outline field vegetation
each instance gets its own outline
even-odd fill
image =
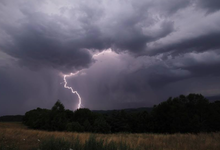
[[[61,102],[57,101],[51,109],[45,109],[39,108],[26,112],[23,118],[23,122],[18,123],[0,122],[0,150],[162,150],[220,150],[220,101],[210,102],[203,96],[199,94],[190,94],[186,96],[182,95],[175,98],[170,98],[166,101],[154,106],[151,111],[143,110],[144,111],[127,112],[123,110],[113,111],[107,113],[95,112],[88,109],[79,109],[75,111],[66,110]],[[2,119],[12,118],[14,117],[6,117]]]
[[[132,150],[130,149],[139,150],[137,149],[144,150],[203,150],[220,150],[220,133],[214,133],[184,134],[177,133],[175,134],[152,134],[148,133],[136,134],[125,133],[107,134],[87,133],[65,132],[58,132],[54,131],[52,132],[29,129],[21,123],[0,123],[0,150],[39,150],[37,149],[46,150],[72,150],[109,150]]]

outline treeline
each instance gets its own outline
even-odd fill
[[[21,115],[9,115],[5,116],[1,116],[0,118],[0,122],[22,122],[23,118],[23,116]]]
[[[153,133],[190,133],[209,132],[213,132],[220,131],[220,101],[218,101],[211,103],[203,96],[199,94],[190,94],[186,96],[182,95],[178,97],[170,98],[166,101],[154,106],[153,108],[149,113],[147,110],[138,112],[127,112],[123,110],[119,111],[114,111],[110,113],[101,113],[93,112],[88,109],[79,109],[75,111],[66,110],[61,102],[57,101],[51,110],[38,108],[30,111],[26,113],[23,119],[23,123],[29,127],[35,129],[39,129],[53,131],[68,131],[85,132],[108,133],[126,132],[133,133],[144,133],[148,132]]]

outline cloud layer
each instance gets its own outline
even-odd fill
[[[220,46],[220,0],[152,0],[118,0],[106,1],[96,0],[92,1],[86,0],[64,1],[54,0],[29,1],[21,0],[16,1],[8,0],[1,0],[0,5],[0,99],[9,108],[9,102],[22,103],[22,109],[12,109],[7,113],[17,112],[22,113],[27,109],[40,105],[47,107],[53,103],[57,98],[64,99],[66,105],[71,104],[75,107],[78,98],[62,88],[62,74],[73,72],[81,69],[81,75],[69,79],[69,83],[80,92],[84,100],[83,105],[93,109],[105,109],[146,106],[150,106],[164,100],[168,97],[191,92],[199,92],[208,96],[220,95],[219,90],[219,84]],[[207,86],[202,88],[198,85],[203,83]],[[3,110],[0,114],[6,114],[8,110]],[[108,51],[98,55],[97,54],[108,49]],[[38,99],[49,99],[44,102]],[[76,108],[67,106],[69,109]],[[191,85],[193,80],[195,84]]]

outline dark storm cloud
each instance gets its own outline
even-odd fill
[[[151,86],[153,88],[158,89],[163,88],[169,85],[170,84],[176,83],[194,78],[207,78],[208,81],[208,77],[213,78],[219,77],[220,73],[219,69],[217,69],[220,64],[220,56],[218,52],[214,51],[207,51],[209,52],[196,53],[192,52],[184,54],[178,55],[162,60],[158,65],[154,65],[145,69],[146,72],[150,72],[149,76],[148,77],[149,81],[148,82]],[[187,82],[183,84],[187,84],[191,85],[191,82]],[[202,83],[206,81],[200,81]],[[163,57],[162,55],[161,58]]]
[[[60,78],[58,71],[50,70],[46,69],[42,69],[39,71],[32,71],[26,67],[20,68],[15,59],[14,61],[10,56],[5,55],[0,52],[0,103],[1,101],[0,110],[0,115],[6,115],[23,114],[30,109],[34,109],[38,107],[45,108],[51,108],[57,99],[61,99],[63,104],[69,109],[73,109],[77,102],[77,98],[72,95],[68,91],[63,88],[63,84],[59,84],[62,82],[62,78]]]
[[[158,65],[154,65],[145,69],[146,71],[150,72],[149,80],[149,84],[153,87],[158,88],[160,88],[169,84],[188,79],[193,78],[212,77],[216,77],[220,76],[220,71],[217,69],[220,64],[220,57],[219,52],[218,50],[214,51],[208,50],[210,51],[197,53],[193,52],[182,54],[176,55],[172,57],[168,58],[162,59]],[[163,58],[163,56],[160,57]]]
[[[157,49],[152,50],[146,53],[150,55],[155,55],[161,53],[171,52],[171,54],[176,55],[183,53],[187,53],[192,51],[197,52],[201,52],[211,50],[219,49],[220,47],[220,41],[219,43],[220,36],[220,32],[214,32],[216,33],[211,33],[199,36],[200,37],[190,38],[192,39],[187,39],[183,41],[178,41],[180,42],[170,44]]]
[[[115,41],[113,41],[113,50],[119,51],[123,51],[127,50],[133,53],[137,53],[137,54],[145,50],[146,48],[146,44],[149,42],[157,40],[164,37],[168,35],[172,32],[174,31],[174,26],[173,22],[168,21],[164,21],[161,25],[161,29],[154,33],[154,35],[145,35],[138,29],[128,27],[128,30],[121,30],[121,32],[117,32],[118,36],[115,37]],[[126,27],[125,25],[124,27]]]
[[[26,17],[28,17],[28,23],[23,23],[18,27],[8,26],[4,25],[3,28],[11,37],[13,42],[9,45],[5,45],[5,42],[1,45],[4,52],[8,54],[21,60],[22,64],[36,67],[41,66],[39,67],[46,66],[55,68],[64,72],[71,70],[78,69],[86,67],[90,64],[92,60],[91,56],[88,51],[82,48],[82,43],[77,42],[77,40],[73,43],[65,40],[65,38],[69,38],[63,33],[59,33],[61,27],[57,25],[55,21],[51,22],[47,20],[53,19],[46,16],[39,14],[30,14]],[[43,25],[41,24],[47,22]]]
[[[220,70],[218,69],[217,69],[220,65],[220,61],[219,63],[213,64],[209,65],[211,64],[206,64],[200,65],[202,64],[195,66],[191,66],[186,69],[193,73],[192,76],[198,77],[199,75],[199,77],[208,76],[220,76]]]
[[[13,112],[23,113],[27,110],[38,107],[45,107],[50,108],[58,98],[70,109],[75,109],[77,105],[77,97],[68,90],[63,88],[62,74],[81,70],[78,76],[68,78],[68,84],[81,94],[83,106],[93,109],[106,109],[148,106],[156,104],[170,96],[192,92],[200,92],[209,96],[220,95],[219,78],[220,74],[218,67],[220,63],[220,25],[219,0],[213,0],[120,0],[104,1],[96,0],[92,1],[86,0],[64,1],[54,0],[29,1],[23,0],[1,0],[0,5],[0,101],[4,105],[0,105],[0,115]],[[110,48],[113,51],[94,56],[92,55]],[[14,107],[9,105],[14,102]],[[16,107],[18,104],[22,108]]]
[[[88,67],[93,61],[89,51],[94,50],[102,51],[104,49],[111,48],[117,52],[128,51],[136,55],[142,55],[148,48],[146,45],[151,42],[155,42],[170,35],[176,31],[175,26],[175,18],[169,18],[170,15],[174,15],[180,10],[192,5],[195,1],[185,0],[149,1],[141,1],[137,2],[131,1],[123,1],[101,2],[97,1],[91,2],[78,2],[67,3],[73,7],[64,6],[60,7],[58,12],[51,13],[45,12],[33,5],[35,1],[25,2],[21,0],[17,2],[17,11],[20,13],[14,22],[10,22],[5,16],[8,11],[3,9],[1,15],[3,19],[0,22],[1,29],[9,38],[2,38],[1,46],[1,50],[10,55],[19,59],[22,64],[37,67],[45,66],[55,68],[63,72],[69,72],[73,70],[77,70]],[[173,43],[158,50],[156,49],[149,53],[157,54],[161,52],[172,51],[179,53],[179,51],[204,51],[210,48],[219,48],[219,43],[217,39],[219,38],[219,32],[215,33],[216,32],[185,40],[175,44]],[[208,2],[202,1],[197,1],[202,6],[206,6],[211,9],[215,6],[217,1],[212,1]],[[1,7],[3,8],[6,6],[14,8],[10,1],[4,1]],[[51,1],[41,1],[41,7],[49,5]],[[11,14],[16,16],[15,9]],[[159,18],[160,15],[166,17]]]
[[[164,0],[166,1],[162,0],[156,0],[158,1],[153,1],[153,5],[157,7],[155,8],[159,10],[156,10],[160,12],[164,15],[164,14],[168,15],[172,15],[176,13],[178,11],[185,8],[191,4],[192,0]]]
[[[18,8],[22,16],[14,23],[10,23],[4,20],[4,19],[0,21],[1,30],[9,37],[6,41],[4,36],[0,44],[1,50],[10,55],[19,59],[21,64],[33,67],[51,67],[66,72],[87,67],[92,63],[92,58],[88,50],[89,49],[93,49],[101,51],[104,49],[111,47],[118,52],[127,50],[135,54],[146,49],[146,43],[165,37],[174,31],[174,22],[167,20],[161,21],[159,24],[159,28],[154,33],[146,34],[141,30],[146,26],[152,27],[157,21],[153,19],[151,15],[148,15],[148,9],[139,9],[140,6],[136,6],[129,3],[121,2],[121,5],[125,3],[125,8],[128,14],[118,9],[119,16],[114,16],[111,19],[109,12],[98,7],[91,7],[87,5],[79,3],[78,7],[75,9],[67,9],[63,8],[61,12],[69,11],[70,15],[69,19],[65,18],[60,15],[49,15],[45,13],[36,11],[36,8],[30,9],[26,3],[21,3]],[[75,21],[71,22],[72,17]],[[6,14],[0,14],[4,16]]]
[[[220,73],[219,69],[217,69],[220,64],[220,56],[219,51],[207,51],[209,52],[197,53],[192,53],[192,52],[175,58],[174,62],[178,60],[179,64],[175,64],[173,63],[175,68],[180,68],[186,70],[188,70],[191,74],[190,78],[191,77],[204,77],[209,76],[218,77],[220,74]]]
[[[206,9],[208,13],[210,13],[220,10],[220,1],[218,0],[198,0],[198,2],[199,6]]]

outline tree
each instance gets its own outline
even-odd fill
[[[170,98],[166,101],[159,104],[158,106],[154,107],[152,114],[154,120],[155,128],[154,132],[170,133],[181,132],[198,132],[205,131],[207,127],[207,112],[209,104],[208,100],[205,98],[200,94],[190,94],[187,96],[181,95],[178,97],[174,98]]]
[[[80,123],[76,122],[70,122],[72,123],[68,123],[66,128],[68,132],[69,131],[82,132],[84,131],[84,128]]]
[[[119,111],[110,111],[103,113],[103,111],[100,113],[94,112],[87,109],[78,109],[74,112],[70,110],[65,110],[63,104],[58,100],[54,105],[51,110],[38,108],[30,111],[26,112],[23,118],[23,123],[29,127],[35,129],[40,129],[54,131],[61,131],[68,130],[66,131],[85,132],[112,133],[117,132],[138,132],[140,133],[145,132],[168,133],[175,133],[179,132],[183,133],[214,132],[220,131],[220,101],[218,101],[211,103],[203,96],[200,94],[190,94],[186,96],[182,95],[174,98],[171,97],[166,101],[154,106],[153,110],[149,113],[147,110],[143,111],[133,112],[123,110]]]
[[[65,110],[64,106],[60,101],[59,99],[54,105],[52,108],[52,111],[58,111],[63,112]]]
[[[52,108],[50,118],[51,116],[51,129],[55,131],[61,131],[65,130],[66,124],[68,122],[65,111],[64,105],[58,100],[54,105]]]
[[[110,133],[111,129],[110,125],[106,122],[104,118],[100,117],[96,119],[94,123],[94,130],[93,128],[94,132],[101,133]]]
[[[92,132],[92,128],[91,123],[87,120],[85,120],[83,124],[84,128],[85,131],[88,132]]]
[[[80,124],[84,124],[84,121],[87,120],[91,123],[89,124],[93,124],[95,120],[98,116],[96,113],[90,111],[89,109],[85,108],[80,108],[82,109],[78,109],[74,112],[74,116],[73,120],[79,122]]]

